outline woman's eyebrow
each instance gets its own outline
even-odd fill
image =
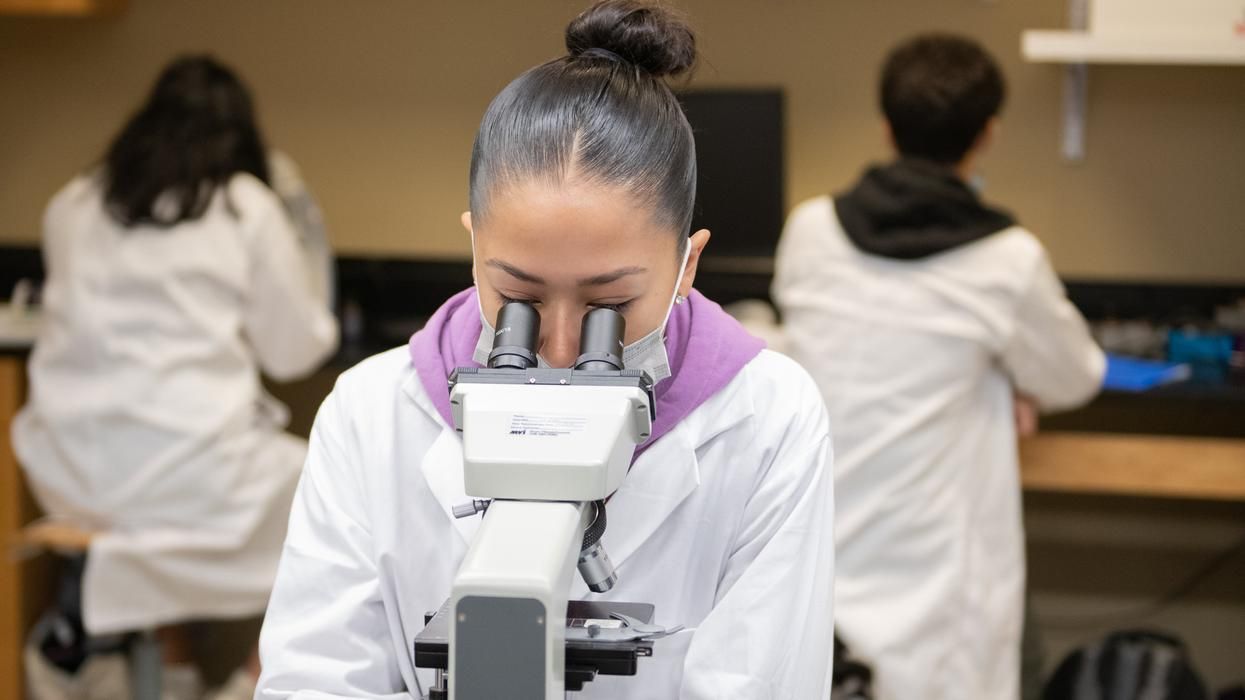
[[[519,280],[535,284],[545,284],[545,279],[527,272],[506,262],[495,259],[488,259],[485,264],[491,267],[497,268]]]
[[[608,284],[627,276],[644,273],[648,271],[645,267],[632,266],[617,269],[610,272],[579,279],[578,284],[582,286],[599,286]]]

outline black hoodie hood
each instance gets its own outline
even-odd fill
[[[836,214],[847,236],[858,249],[874,255],[905,260],[921,259],[978,240],[1014,225],[1015,221],[1009,213],[985,206],[974,191],[945,166],[917,159],[903,159],[888,165],[870,167],[853,189],[834,197]]]

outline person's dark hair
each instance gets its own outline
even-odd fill
[[[990,55],[976,41],[949,34],[926,34],[910,39],[892,50],[884,65],[881,81],[881,106],[891,128],[896,146],[902,156],[922,158],[945,164],[959,162],[975,144],[991,118],[998,114],[1005,99],[1005,83],[999,67]]]
[[[134,114],[109,147],[103,162],[105,204],[109,214],[125,225],[148,224],[167,226],[202,217],[217,189],[239,172],[248,172],[267,184],[269,179],[265,150],[247,89],[230,69],[208,56],[187,56],[175,60],[161,72],[145,104]]]
[[[693,135],[682,108],[663,78],[691,73],[696,58],[695,37],[687,24],[665,7],[638,0],[607,0],[594,4],[571,22],[565,31],[568,55],[530,69],[508,85],[490,104],[476,135],[470,169],[470,208],[476,221],[487,217],[489,197],[509,185],[536,177],[558,183],[569,175],[624,188],[655,212],[656,220],[680,234],[680,254],[690,228],[696,188],[696,161]]]

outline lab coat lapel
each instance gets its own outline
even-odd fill
[[[730,385],[690,413],[675,428],[649,447],[633,465],[623,484],[607,505],[607,526],[604,538],[607,551],[615,564],[619,565],[638,550],[682,503],[694,492],[701,482],[699,451],[714,439],[754,415],[755,410],[751,403],[740,403],[737,387]]]
[[[694,445],[686,426],[680,426],[653,445],[636,461],[624,482],[607,504],[607,526],[604,538],[607,551],[616,565],[621,565],[645,542],[683,501],[696,489],[700,482],[700,471]]]
[[[421,460],[420,469],[443,514],[448,518],[465,543],[470,543],[479,524],[480,516],[457,518],[453,516],[452,508],[472,500],[465,492],[463,460],[461,439],[452,427],[446,425],[435,407],[420,385],[417,373],[412,372],[403,384],[403,391],[429,418],[438,428],[439,432]]]

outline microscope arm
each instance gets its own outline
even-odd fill
[[[455,580],[451,609],[458,612],[450,622],[450,677],[457,679],[454,695],[459,698],[539,697],[556,700],[564,698],[566,605],[587,518],[588,504],[574,502],[494,500],[489,507]]]

